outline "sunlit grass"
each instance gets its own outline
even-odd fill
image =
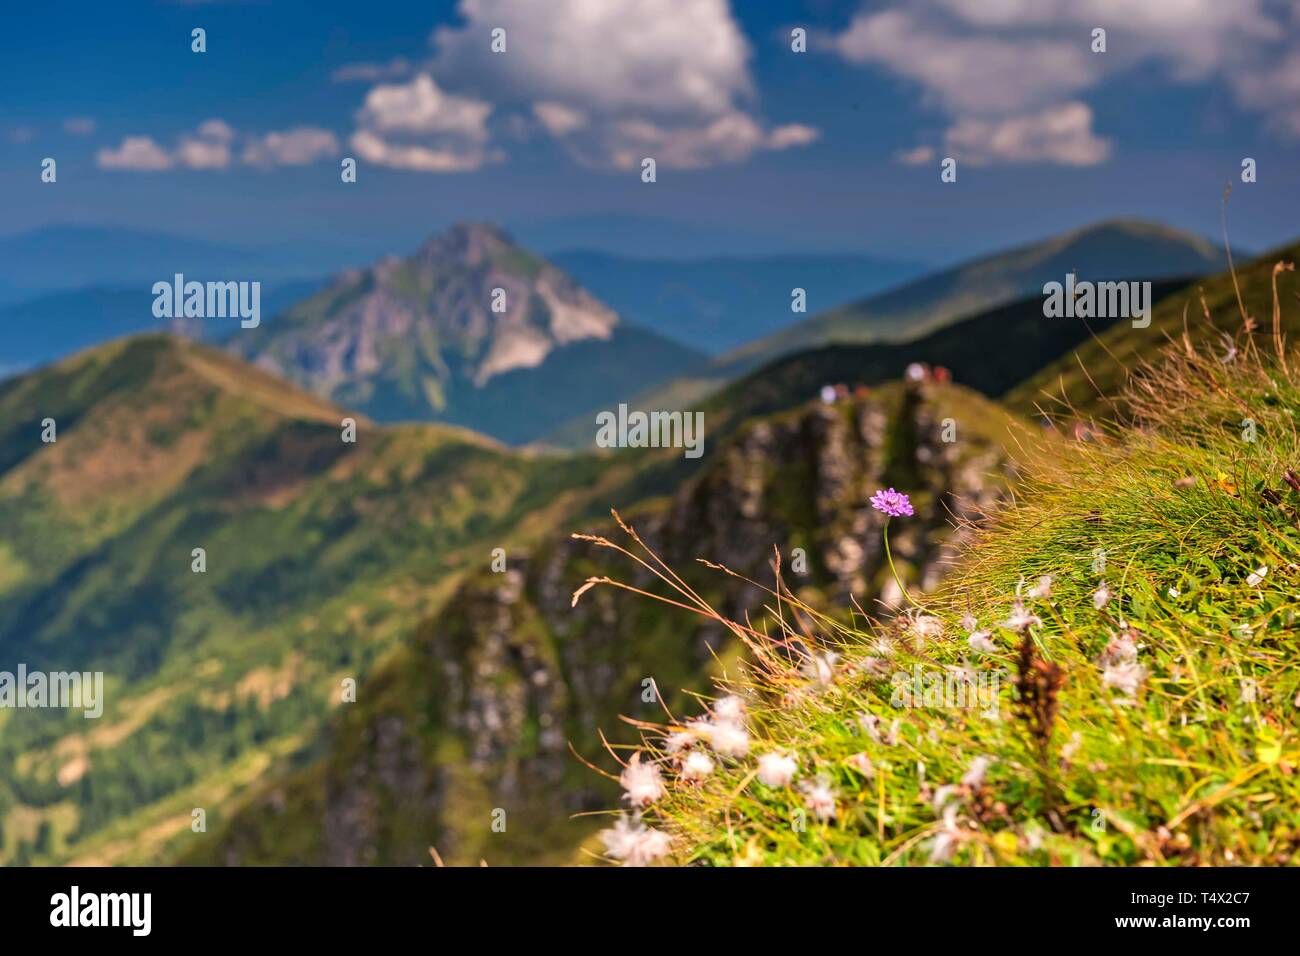
[[[860,613],[848,624],[797,601],[774,573],[765,615],[749,622],[725,622],[749,653],[719,692],[743,698],[751,747],[742,759],[712,755],[716,769],[701,780],[680,779],[684,754],[708,748],[707,736],[687,723],[702,713],[669,715],[663,727],[644,726],[646,758],[659,760],[668,791],[643,812],[644,823],[672,835],[672,861],[714,865],[908,865],[935,862],[986,865],[1256,865],[1300,862],[1299,594],[1300,589],[1300,441],[1294,417],[1300,405],[1300,356],[1248,321],[1236,338],[1236,354],[1180,340],[1132,379],[1126,399],[1131,424],[1098,427],[1084,441],[1053,442],[1050,456],[1026,447],[1035,464],[1008,505],[971,528],[964,557],[939,593],[915,596],[925,611],[880,622]],[[996,691],[996,703],[922,699],[922,706],[893,706],[917,666],[925,676],[955,668]],[[634,538],[625,554],[655,569],[684,610],[716,618],[712,609],[645,550]],[[768,787],[757,780],[757,759],[766,752],[792,755],[800,767],[791,785]],[[834,817],[819,820],[813,787],[834,792]],[[1038,717],[1031,718],[1025,692],[1030,681],[1041,681]],[[1030,627],[1007,625],[1019,592]],[[981,654],[968,638],[973,625],[994,647]]]

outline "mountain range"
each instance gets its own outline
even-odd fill
[[[227,277],[261,281],[269,286],[309,279],[337,268],[357,253],[355,245],[346,251],[330,242],[312,241],[281,245],[241,245],[197,239],[166,232],[105,226],[68,225],[47,227],[0,237],[0,306],[28,301],[54,293],[88,289],[143,287],[180,271],[200,278]]]
[[[142,281],[134,286],[96,286],[45,293],[32,298],[0,307],[0,326],[8,331],[0,351],[0,376],[47,364],[72,353],[125,335],[173,329],[173,321],[153,316],[150,283]],[[261,292],[261,307],[265,315],[274,315],[314,293],[321,284],[320,280],[304,279],[266,285]],[[214,324],[196,321],[184,326],[185,330],[203,339],[214,340],[228,331]],[[204,271],[190,275],[211,275]]]
[[[766,365],[722,380],[699,405],[708,426],[704,457],[694,462],[673,449],[624,449],[595,455],[511,447],[450,422],[484,412],[483,395],[500,395],[499,431],[511,427],[510,408],[527,422],[510,441],[561,418],[539,390],[570,388],[569,415],[592,397],[572,380],[609,361],[627,323],[574,280],[489,226],[465,225],[434,239],[414,255],[346,273],[260,328],[213,345],[159,333],[117,339],[0,383],[0,640],[4,661],[105,671],[105,717],[0,709],[0,862],[423,863],[431,844],[454,863],[572,861],[594,825],[581,812],[613,804],[611,790],[568,752],[599,760],[601,732],[620,740],[617,716],[659,713],[642,695],[649,678],[674,709],[717,668],[737,666],[737,649],[711,621],[692,627],[612,591],[593,592],[571,609],[572,590],[607,569],[607,549],[568,536],[575,529],[613,537],[612,505],[697,589],[730,615],[758,608],[764,594],[695,563],[702,556],[763,582],[775,547],[787,565],[798,548],[808,561],[793,585],[816,600],[888,609],[899,601],[867,498],[879,486],[912,490],[918,518],[894,538],[894,559],[908,587],[930,588],[944,572],[953,515],[973,517],[1015,485],[1021,469],[1008,453],[1037,393],[1055,381],[1075,390],[1072,350],[1141,349],[1175,326],[1202,287],[1217,310],[1234,298],[1230,278],[1159,283],[1152,327],[1045,319],[1034,282],[1087,250],[1099,269],[1108,262],[1092,232],[1039,249],[1020,267],[1002,257],[947,281],[949,295],[984,305],[931,322],[913,339],[825,344],[825,317],[812,319],[814,347],[775,352]],[[1154,237],[1144,268],[1191,269],[1199,247],[1189,239],[1112,224],[1099,233],[1125,242]],[[1271,257],[1241,269],[1244,300],[1262,323],[1271,315]],[[956,382],[896,379],[915,360],[949,367]],[[506,312],[490,311],[495,288],[506,290]],[[609,398],[639,387],[629,371]],[[508,814],[504,834],[491,828],[495,808]]]
[[[0,528],[0,643],[5,659],[48,670],[70,666],[105,673],[107,706],[100,722],[56,712],[0,712],[0,843],[9,862],[25,852],[62,854],[70,840],[91,859],[119,860],[115,834],[130,830],[133,853],[172,833],[174,824],[193,807],[211,808],[259,775],[276,755],[299,750],[340,700],[342,679],[363,676],[418,618],[433,611],[463,566],[497,546],[526,542],[551,509],[562,513],[574,488],[596,491],[594,463],[514,453],[481,435],[442,425],[377,426],[211,347],[166,335],[122,339],[0,385]],[[41,440],[47,418],[55,422],[54,442]],[[356,422],[355,441],[347,441],[345,418]]]
[[[407,258],[391,257],[334,276],[267,286],[261,327],[231,333],[214,322],[189,322],[182,331],[225,343],[230,352],[378,421],[439,421],[468,427],[516,445],[538,440],[567,447],[588,447],[593,440],[592,415],[625,400],[640,408],[688,409],[709,393],[779,356],[831,343],[852,344],[915,339],[960,318],[1015,301],[1070,271],[1092,278],[1193,276],[1218,268],[1221,257],[1203,241],[1159,226],[1112,221],[909,281],[919,267],[860,256],[788,256],[757,259],[640,260],[587,252],[559,253],[553,262],[523,248],[497,227],[465,222],[430,240]],[[89,287],[50,294],[0,310],[0,318],[12,331],[0,356],[0,372],[17,372],[113,336],[160,328],[142,287]],[[254,266],[240,249],[181,242],[165,270],[200,268],[199,275],[241,274]],[[31,236],[22,257],[65,258],[55,252],[103,246],[103,230],[51,230]],[[158,269],[165,239],[142,232],[123,245],[123,277]],[[802,289],[810,317],[790,311],[794,289]],[[891,284],[894,288],[863,298],[860,293]],[[43,274],[32,263],[32,282]]]
[[[1202,238],[1161,225],[1132,220],[1107,221],[946,268],[855,302],[823,311],[712,359],[709,363],[651,389],[632,400],[640,408],[680,408],[692,406],[722,386],[786,354],[828,345],[911,341],[957,320],[1041,293],[1045,282],[1062,282],[1068,272],[1089,281],[1187,279],[1217,271],[1227,263],[1224,254]],[[572,422],[546,437],[552,443],[582,448],[588,434]]]
[[[613,311],[549,262],[520,248],[502,230],[483,224],[462,224],[433,239],[407,259],[392,258],[347,273],[263,327],[233,335],[227,342],[232,353],[382,421],[433,420],[464,425],[516,444],[532,440],[578,412],[610,405],[630,388],[649,387],[677,371],[698,364],[703,355],[644,329],[629,327]]]
[[[484,561],[361,689],[358,705],[337,715],[322,753],[233,809],[211,841],[191,841],[183,862],[236,865],[419,865],[432,845],[452,865],[581,862],[576,850],[600,820],[583,814],[613,804],[616,793],[571,754],[598,761],[604,737],[616,744],[634,739],[618,715],[655,719],[661,703],[644,692],[652,681],[669,712],[680,712],[707,676],[737,659],[737,643],[715,620],[681,621],[630,595],[602,591],[574,607],[570,595],[589,576],[612,571],[614,554],[558,530],[495,572]],[[953,515],[972,515],[997,500],[1015,473],[1005,454],[1011,419],[976,394],[952,385],[895,386],[830,406],[802,400],[782,413],[748,420],[720,439],[699,469],[666,494],[621,502],[625,515],[652,549],[722,613],[742,616],[763,604],[765,593],[703,568],[694,559],[705,554],[739,574],[768,582],[774,545],[786,558],[806,552],[807,569],[791,574],[802,594],[844,601],[852,593],[865,607],[898,599],[881,547],[867,544],[879,522],[867,499],[876,487],[894,482],[914,489],[919,519],[894,541],[895,560],[913,581],[929,587],[942,573]],[[611,520],[573,518],[564,526],[618,538]],[[942,439],[943,422],[956,415],[964,440],[948,445]],[[648,572],[631,583],[655,591]],[[505,829],[493,828],[493,818],[503,810]]]
[[[801,318],[792,308],[794,289],[805,289],[804,310],[813,315],[914,278],[926,270],[922,264],[862,255],[774,255],[755,257],[710,257],[695,259],[654,259],[617,256],[601,251],[575,250],[556,253],[549,258],[622,314],[669,337],[712,354],[729,352],[755,339],[769,335]]]

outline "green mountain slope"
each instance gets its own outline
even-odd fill
[[[828,346],[779,358],[757,372],[719,390],[698,405],[714,432],[750,416],[773,412],[790,406],[794,398],[816,395],[825,384],[873,385],[902,378],[910,364],[921,363],[948,369],[954,381],[995,399],[1113,324],[1113,319],[1044,318],[1042,294],[998,307],[954,323],[915,340],[902,343]],[[562,447],[590,447],[596,434],[595,417],[573,422],[552,438]],[[1188,288],[1186,280],[1172,279],[1152,283],[1154,303]]]
[[[1161,225],[1125,220],[1102,223],[956,266],[851,304],[822,312],[647,390],[629,401],[638,408],[690,408],[724,385],[783,355],[827,345],[912,341],[954,322],[1038,294],[1047,281],[1061,281],[1072,271],[1082,280],[1159,279],[1202,275],[1217,271],[1225,264],[1223,255],[1204,239]]]
[[[1153,311],[1150,327],[1139,330],[1123,322],[1093,340],[1085,341],[1071,353],[1039,370],[1005,397],[1008,405],[1025,414],[1032,414],[1038,406],[1050,413],[1066,413],[1065,401],[1082,415],[1105,413],[1111,410],[1103,396],[1119,396],[1131,368],[1157,353],[1171,337],[1181,341],[1185,330],[1192,344],[1210,343],[1226,358],[1233,345],[1241,346],[1242,316],[1237,297],[1238,286],[1247,314],[1267,333],[1273,329],[1275,277],[1281,330],[1293,339],[1300,330],[1300,314],[1290,306],[1300,288],[1294,271],[1274,272],[1276,264],[1300,262],[1300,244],[1292,244],[1266,253],[1238,268],[1236,288],[1231,273],[1225,271],[1194,284],[1178,294],[1166,297]]]
[[[444,596],[461,567],[549,528],[545,517],[598,487],[599,462],[520,455],[472,433],[443,426],[377,427],[361,418],[355,444],[341,440],[342,411],[220,352],[164,335],[118,341],[0,386],[0,669],[104,671],[107,703],[99,721],[55,710],[0,710],[0,860],[152,861],[169,839],[188,839],[190,810],[215,807],[264,771],[272,760],[308,742],[339,700],[344,677],[359,679]],[[57,442],[41,442],[42,421],[56,420]],[[194,548],[205,549],[206,571],[192,570]]]
[[[918,263],[893,261],[865,255],[827,254],[656,259],[624,256],[582,249],[552,254],[549,258],[627,319],[712,354],[727,352],[775,332],[801,318],[790,310],[790,291],[797,286],[811,291],[809,308],[816,312],[857,300],[923,274],[927,268]]]
[[[1040,291],[1047,281],[1063,281],[1067,273],[1075,272],[1081,280],[1126,279],[1154,279],[1204,274],[1222,267],[1223,254],[1206,240],[1161,225],[1132,221],[1105,222],[976,260],[936,274],[841,309],[831,310],[735,352],[734,361],[745,361],[831,342],[848,342],[917,337],[960,318]]]
[[[338,277],[330,286],[255,329],[238,331],[227,340],[231,352],[379,421],[439,421],[469,427],[513,444],[528,441],[588,408],[608,405],[629,390],[646,388],[703,360],[703,354],[644,329],[630,326],[553,265],[515,244],[503,231],[485,224],[461,224],[425,244],[408,259],[389,259]]]
[[[585,579],[613,567],[611,551],[559,533],[512,557],[503,574],[481,567],[360,690],[358,703],[341,711],[328,730],[322,757],[268,787],[237,810],[222,829],[182,858],[190,863],[401,864],[428,862],[427,846],[452,863],[558,862],[571,859],[593,822],[577,815],[610,799],[610,790],[568,751],[599,759],[601,732],[622,740],[618,713],[654,718],[663,712],[646,692],[649,682],[674,693],[667,706],[683,707],[682,688],[699,687],[715,661],[735,656],[735,642],[713,622],[685,620],[606,590],[571,608],[571,594]],[[882,483],[913,489],[919,512],[912,530],[894,543],[895,560],[908,580],[930,586],[941,576],[953,518],[993,504],[1010,478],[1007,415],[966,389],[930,383],[906,387],[896,384],[832,405],[805,401],[781,413],[739,422],[672,495],[646,495],[624,512],[643,535],[730,614],[755,610],[762,596],[755,588],[729,594],[694,558],[705,554],[757,579],[771,578],[766,566],[777,546],[789,567],[800,548],[798,583],[807,594],[856,595],[868,607],[877,596],[897,600],[876,534],[877,517],[866,500]],[[634,480],[606,499],[625,502],[636,494]],[[945,419],[954,420],[958,441],[944,442]],[[607,520],[583,523],[598,533],[613,533]]]

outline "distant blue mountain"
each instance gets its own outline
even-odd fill
[[[375,249],[332,240],[270,244],[251,242],[238,245],[190,238],[161,232],[94,226],[52,226],[0,238],[0,305],[31,299],[52,292],[88,288],[120,288],[167,279],[177,271],[199,280],[257,280],[267,284],[331,273],[373,258]]]
[[[11,299],[18,294],[29,296],[50,291],[95,286],[116,286],[155,281],[174,271],[248,273],[260,267],[258,257],[250,251],[223,244],[158,233],[101,227],[59,226],[0,238],[0,287],[9,286]]]
[[[95,287],[50,293],[28,300],[0,307],[0,377],[48,363],[71,353],[121,336],[170,328],[170,320],[158,320],[152,313],[151,279],[142,279],[130,287]],[[264,322],[318,290],[325,283],[324,279],[286,281],[265,285],[262,291],[261,308]],[[196,320],[196,324],[187,330],[199,338],[215,342],[229,332],[232,323],[216,320],[205,323]]]
[[[553,253],[549,258],[631,322],[715,355],[776,332],[810,315],[848,303],[915,278],[926,272],[923,265],[852,254],[775,255],[760,257],[712,257],[697,259],[639,259],[586,250]],[[795,287],[805,289],[807,314],[794,313],[790,307]]]
[[[774,232],[724,224],[696,225],[659,217],[622,214],[599,214],[574,216],[528,222],[509,221],[510,232],[522,243],[553,259],[559,252],[577,249],[594,249],[616,256],[639,259],[688,259],[836,254],[845,252],[867,256],[875,255],[875,247],[865,244],[860,247],[811,242],[797,231]]]

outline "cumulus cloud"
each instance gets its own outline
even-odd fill
[[[351,145],[363,159],[374,164],[413,171],[437,173],[468,172],[478,169],[495,155],[477,152],[466,153],[453,148],[416,145],[402,145],[383,138],[367,130],[359,130],[351,137]]]
[[[153,172],[177,169],[204,170],[225,170],[233,164],[240,134],[225,121],[214,118],[201,123],[194,131],[181,134],[172,149],[167,149],[151,136],[125,136],[117,148],[101,148],[96,154],[96,165],[107,170]],[[243,137],[244,144],[239,159],[242,164],[266,167],[281,165],[303,165],[338,153],[338,143],[332,132],[310,127],[298,127],[293,129]]]
[[[174,153],[174,159],[180,167],[197,170],[216,170],[229,168],[232,159],[231,144],[236,134],[229,125],[220,119],[210,119],[201,124],[195,134],[181,137]]]
[[[1235,93],[1242,104],[1265,115],[1269,126],[1287,138],[1300,140],[1300,52],[1293,51],[1272,62],[1256,63],[1237,72],[1231,80]]]
[[[1121,0],[894,0],[863,9],[841,33],[821,38],[822,46],[855,63],[882,69],[918,87],[923,102],[949,116],[945,143],[975,161],[1047,162],[1082,165],[1105,161],[1111,146],[1092,130],[1093,113],[1082,98],[1104,81],[1140,66],[1153,65],[1176,83],[1224,79],[1241,106],[1268,114],[1271,126],[1300,135],[1300,61],[1288,66],[1300,21],[1275,0],[1147,0],[1139,5]],[[1092,29],[1107,29],[1107,52],[1092,52]]]
[[[932,147],[925,145],[920,145],[911,149],[898,151],[895,155],[895,160],[904,165],[911,166],[923,165],[932,161],[936,154]]]
[[[116,149],[102,148],[96,154],[96,163],[100,168],[112,170],[158,171],[171,169],[175,165],[171,155],[149,136],[126,136]]]
[[[1099,70],[1083,42],[1044,40],[1029,42],[967,33],[943,32],[932,25],[930,20],[899,9],[857,16],[845,32],[834,39],[835,49],[849,62],[877,64],[920,85],[934,104],[949,112],[1005,113],[1049,103],[1065,94],[1071,94],[1094,83]]]
[[[968,162],[979,164],[1001,161],[1017,163],[1048,162],[1063,165],[1086,166],[1103,162],[1110,155],[1111,145],[1092,133],[1092,110],[1083,102],[1069,102],[1027,115],[1020,115],[994,121],[971,117],[959,120],[946,132],[945,141],[950,152]]]
[[[488,149],[487,117],[501,115],[500,128],[518,135],[521,122],[557,140],[578,161],[597,167],[631,168],[650,155],[663,167],[693,168],[744,160],[758,151],[787,149],[813,142],[818,131],[801,123],[770,126],[757,114],[748,43],[724,0],[549,0],[544,4],[523,4],[506,0],[462,0],[457,10],[464,25],[439,27],[430,35],[431,57],[414,80],[399,87],[377,86],[369,92],[351,143],[366,159],[411,169],[451,171],[473,168],[500,155]],[[384,129],[383,116],[413,114],[451,128]],[[505,29],[506,53],[493,53],[489,39],[494,29]]]
[[[361,125],[383,132],[457,135],[469,139],[481,140],[487,137],[486,121],[493,108],[489,103],[471,98],[446,94],[427,73],[418,76],[407,84],[377,86],[370,91],[358,118]]]
[[[807,124],[790,123],[773,128],[767,135],[764,144],[766,148],[774,150],[781,150],[809,144],[817,140],[820,136],[820,130]]]
[[[436,66],[469,81],[477,81],[504,96],[521,96],[589,107],[593,111],[616,113],[632,109],[660,119],[670,116],[714,117],[733,108],[738,97],[751,95],[753,87],[746,66],[749,49],[724,0],[697,0],[687,5],[674,0],[556,0],[543,4],[522,4],[508,0],[462,0],[459,13],[466,21],[464,28],[439,27],[432,36]],[[502,27],[513,42],[505,54],[492,54],[487,43],[490,29]]]
[[[558,138],[583,128],[589,124],[589,117],[583,111],[555,102],[546,101],[533,103],[533,112],[535,117],[550,134]]]
[[[275,131],[247,140],[240,159],[244,164],[267,168],[275,166],[302,166],[337,155],[340,150],[339,142],[331,131],[317,128],[302,126],[283,131]]]
[[[370,90],[357,117],[358,128],[351,138],[351,145],[363,159],[372,163],[421,172],[470,172],[497,157],[486,147],[489,136],[487,121],[493,108],[491,103],[477,98],[450,94],[441,89],[428,73],[420,73],[408,83],[376,86]]]
[[[614,122],[604,133],[602,148],[608,162],[616,168],[629,169],[639,165],[644,156],[654,157],[659,165],[686,169],[699,168],[727,162],[740,162],[762,148],[778,150],[808,143],[817,136],[817,131],[809,127],[792,124],[767,131],[747,113],[737,110],[722,115],[706,125],[665,127],[647,120],[627,120]]]

